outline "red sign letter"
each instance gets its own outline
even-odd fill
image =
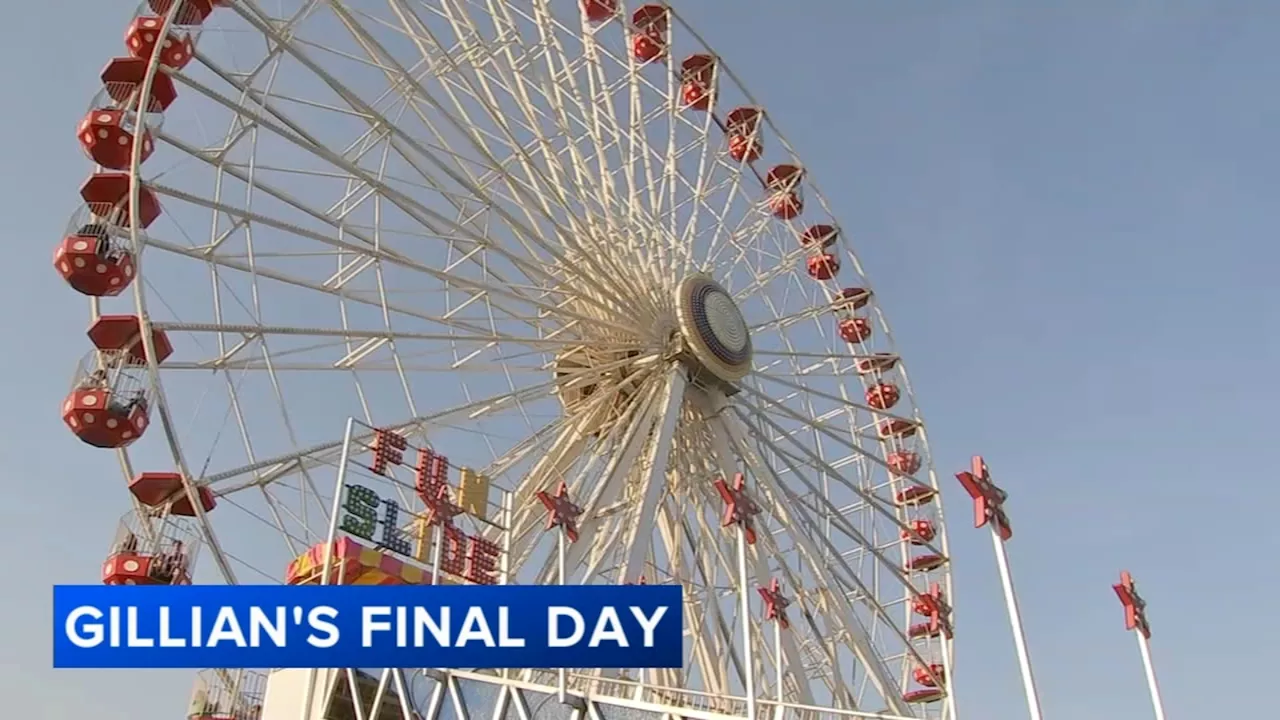
[[[385,475],[389,465],[401,465],[403,461],[403,452],[407,446],[405,438],[399,435],[383,429],[377,429],[375,433],[371,449],[373,453],[373,463],[370,469],[380,475]]]
[[[467,553],[467,561],[464,575],[466,579],[476,584],[492,585],[497,583],[497,562],[501,549],[496,543],[480,537],[471,537]]]

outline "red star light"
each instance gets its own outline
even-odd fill
[[[454,517],[462,513],[462,508],[451,501],[448,486],[442,485],[437,488],[435,493],[427,507],[427,524],[434,526],[439,525],[450,526]]]
[[[932,583],[928,593],[917,596],[913,603],[913,608],[915,612],[928,618],[927,628],[931,634],[943,634],[949,638],[953,635],[950,621],[951,609],[945,598],[943,591],[938,583]]]
[[[566,483],[562,481],[558,486],[554,494],[543,491],[537,492],[537,497],[548,511],[547,530],[560,526],[570,542],[576,542],[579,538],[576,521],[583,511],[580,507],[572,503],[569,497]]]
[[[715,487],[726,505],[722,521],[722,526],[737,525],[742,528],[747,544],[755,544],[756,536],[752,522],[752,517],[761,512],[760,507],[747,495],[745,487],[745,477],[743,473],[736,473],[732,486],[722,478],[715,480]]]
[[[791,600],[782,594],[780,581],[774,577],[767,587],[759,587],[758,591],[765,602],[765,620],[776,620],[780,625],[782,629],[790,629],[789,620],[786,615],[786,608],[791,604]]]
[[[956,477],[973,499],[975,515],[975,527],[979,528],[991,522],[1002,541],[1008,541],[1012,536],[1012,530],[1008,516],[1002,506],[1007,500],[1008,494],[992,482],[988,468],[981,456],[974,456],[970,471],[958,473]]]
[[[1146,603],[1136,590],[1133,579],[1128,570],[1121,573],[1120,583],[1113,585],[1113,589],[1119,598],[1125,610],[1125,620],[1126,630],[1136,630],[1149,640],[1151,633],[1151,629],[1145,613]]]

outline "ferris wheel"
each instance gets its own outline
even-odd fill
[[[557,681],[553,672],[345,671],[326,680],[330,697],[361,697],[367,684],[380,699],[352,718],[527,717],[621,717],[954,717],[949,558],[936,479],[904,367],[846,232],[759,100],[671,6],[604,0],[150,0],[139,9],[77,130],[93,167],[53,265],[70,286],[90,298],[89,349],[61,411],[68,429],[86,443],[116,452],[134,503],[102,568],[108,584],[218,582],[680,583],[686,590],[686,663],[681,671],[571,672]],[[311,701],[285,700],[290,677],[212,670],[202,676],[191,718],[307,718]]]

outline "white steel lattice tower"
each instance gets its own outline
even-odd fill
[[[251,672],[210,670],[202,675],[188,717],[224,720],[447,718],[953,717],[949,554],[922,422],[878,303],[828,204],[760,103],[670,5],[584,0],[151,0],[139,10],[77,133],[94,166],[53,265],[73,289],[91,298],[90,352],[62,408],[67,427],[85,442],[116,452],[136,505],[103,567],[107,583],[347,582],[680,583],[686,588],[684,668],[676,672],[379,670]]]

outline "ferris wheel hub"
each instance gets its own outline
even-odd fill
[[[749,329],[742,313],[728,291],[709,277],[700,274],[688,277],[679,284],[676,291],[677,318],[685,350],[685,360],[699,376],[708,372],[714,379],[726,384],[736,383],[750,371],[752,358],[752,344]]]

